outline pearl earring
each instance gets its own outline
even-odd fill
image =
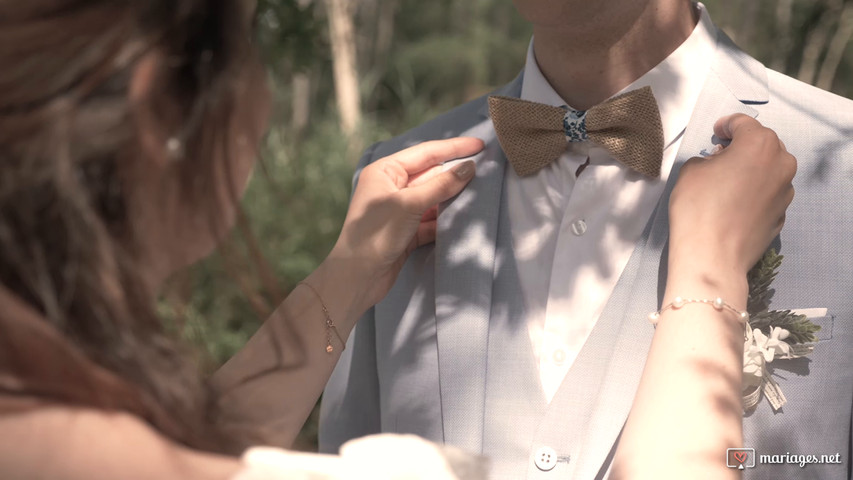
[[[183,143],[178,137],[172,137],[167,140],[166,145],[166,150],[169,157],[174,160],[178,160],[183,158],[184,154]]]

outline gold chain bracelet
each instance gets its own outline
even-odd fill
[[[325,319],[326,337],[326,351],[329,355],[334,352],[334,347],[332,344],[332,332],[335,335],[342,345],[342,351],[346,349],[346,345],[339,333],[319,292],[310,284],[305,281],[300,281],[296,286],[304,285],[310,289],[318,299],[320,302]]]

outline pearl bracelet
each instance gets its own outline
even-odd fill
[[[711,305],[718,311],[725,309],[735,313],[744,324],[748,324],[749,314],[745,311],[741,311],[732,306],[719,297],[712,300],[708,299],[686,299],[679,296],[676,296],[671,303],[667,304],[658,311],[650,313],[648,317],[649,321],[656,326],[661,314],[667,310],[672,309],[676,310],[690,303],[697,303]]]

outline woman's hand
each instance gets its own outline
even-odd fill
[[[435,240],[438,204],[458,194],[474,176],[474,163],[468,160],[446,171],[443,162],[473,155],[483,148],[483,142],[473,138],[457,138],[442,141],[426,142],[377,161],[362,170],[338,241],[324,262],[304,280],[305,285],[294,289],[246,345],[215,374],[210,383],[219,396],[217,406],[221,413],[216,421],[235,432],[252,432],[254,443],[289,447],[314,407],[342,352],[355,324],[365,311],[386,295],[411,250]]]
[[[681,308],[668,309],[660,315],[635,399],[615,454],[611,479],[676,478],[740,478],[738,471],[726,467],[722,459],[727,448],[743,446],[741,399],[744,327],[737,316],[727,310],[717,310],[706,305],[689,304]],[[738,114],[719,119],[713,128],[718,137],[732,140],[729,146],[710,157],[692,159],[683,166],[670,200],[670,230],[669,269],[663,303],[667,304],[676,298],[711,299],[719,297],[739,309],[746,308],[747,290],[746,274],[782,228],[785,212],[793,197],[792,181],[797,164],[775,134],[748,116]],[[668,453],[675,461],[663,464],[654,457],[662,444],[668,445]]]
[[[393,284],[409,253],[418,247],[433,242],[436,235],[437,205],[459,193],[474,176],[474,161],[465,161],[446,171],[440,166],[444,162],[473,155],[483,148],[482,140],[474,138],[455,138],[447,140],[425,142],[374,162],[362,170],[339,238],[330,255],[346,268],[357,270],[369,287],[366,300],[372,305],[383,298]]]
[[[670,200],[670,243],[669,262],[670,274],[678,276],[681,272],[704,275],[714,272],[740,276],[745,285],[745,274],[760,258],[770,243],[780,232],[784,223],[785,212],[794,195],[792,180],[796,172],[796,161],[773,131],[764,127],[756,120],[742,113],[720,118],[714,126],[715,135],[723,139],[731,139],[730,145],[711,157],[690,159],[682,168]]]

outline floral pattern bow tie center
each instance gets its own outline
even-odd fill
[[[566,138],[568,142],[573,143],[583,142],[589,140],[589,137],[586,128],[586,117],[587,111],[579,111],[563,106],[567,111],[563,119],[563,127]]]

